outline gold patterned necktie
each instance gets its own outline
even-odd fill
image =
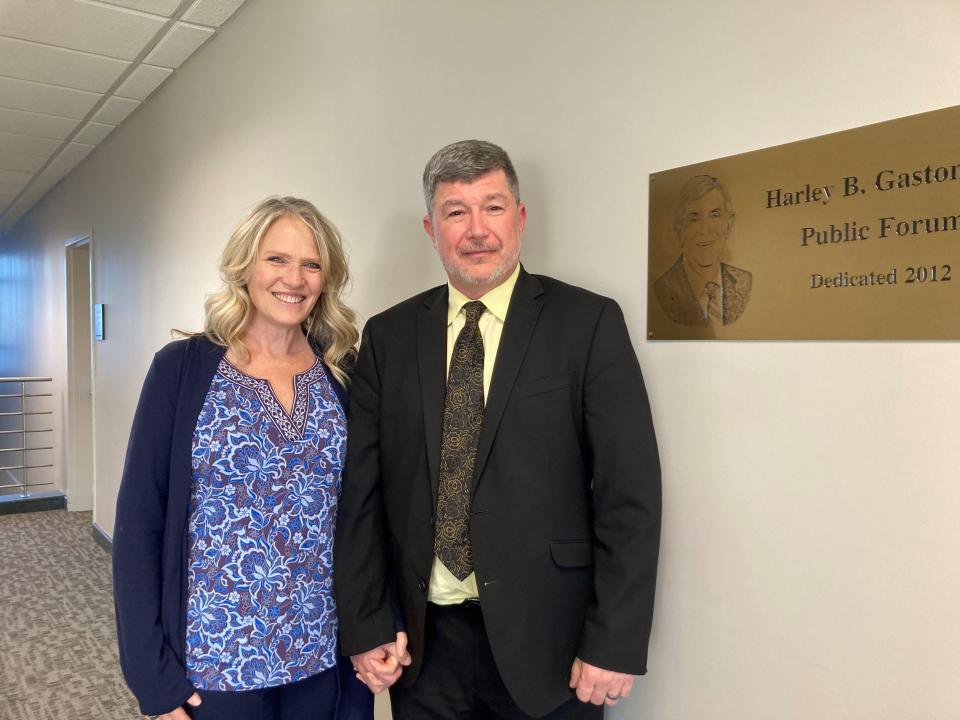
[[[464,305],[466,323],[456,339],[449,367],[444,408],[436,520],[435,550],[437,556],[456,578],[462,582],[473,570],[472,553],[469,529],[471,483],[475,466],[477,446],[484,413],[483,369],[484,365],[484,350],[478,322],[485,308],[481,301],[472,301]]]

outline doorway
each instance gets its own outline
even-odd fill
[[[92,244],[90,235],[68,242],[66,249],[67,352],[67,403],[65,441],[67,506],[70,511],[92,511],[94,504],[95,472],[94,449],[94,408],[92,298]]]

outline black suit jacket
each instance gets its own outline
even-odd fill
[[[501,337],[479,441],[471,505],[471,535],[475,569],[486,630],[499,671],[513,699],[527,714],[542,715],[570,698],[569,671],[575,656],[605,669],[644,674],[652,615],[659,539],[660,483],[658,452],[641,372],[617,303],[576,287],[521,270]],[[408,300],[372,318],[366,326],[351,390],[349,450],[337,528],[335,579],[344,654],[357,654],[394,639],[396,627],[389,594],[396,591],[414,660],[399,682],[413,683],[422,662],[427,591],[434,554],[434,525],[444,401],[448,292],[443,285]]]

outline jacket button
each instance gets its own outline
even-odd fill
[[[425,580],[421,578],[421,579],[418,580],[418,587],[421,592],[425,592],[427,589],[427,584]]]

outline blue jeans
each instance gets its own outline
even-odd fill
[[[368,720],[372,719],[373,696],[355,677],[348,662],[342,662],[338,670],[345,675],[341,684],[336,667],[295,683],[262,689],[243,691],[199,691],[203,703],[197,707],[185,706],[192,720]]]

